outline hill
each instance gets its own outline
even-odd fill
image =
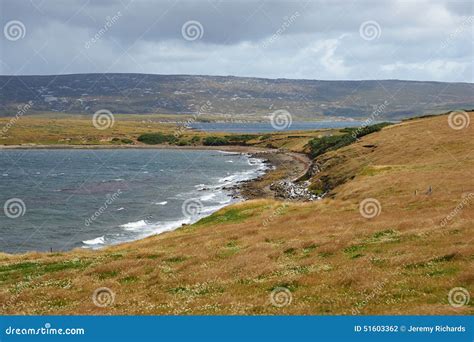
[[[312,120],[339,117],[363,119],[375,114],[379,120],[397,120],[422,113],[440,113],[449,110],[474,107],[474,89],[472,84],[391,80],[347,81],[296,80],[286,79],[269,79],[223,76],[162,75],[141,74],[77,74],[73,75],[38,76],[0,76],[0,116],[14,116],[18,110],[17,105],[34,101],[27,114],[42,112],[58,112],[92,114],[96,111],[104,108],[116,113],[227,114],[229,120],[237,115],[253,118],[268,114],[275,110],[286,109],[298,120]]]
[[[457,308],[449,304],[448,295],[452,289],[461,287],[472,293],[474,286],[472,229],[474,192],[473,124],[457,131],[449,126],[447,115],[434,117],[406,121],[365,136],[355,143],[316,157],[311,182],[314,188],[323,186],[330,192],[323,200],[311,202],[284,202],[268,199],[251,200],[227,207],[190,226],[142,240],[96,251],[78,250],[64,253],[0,255],[0,298],[4,314],[331,314],[474,314],[472,303]],[[90,296],[104,286],[114,293],[113,304],[105,307],[95,306]],[[469,112],[470,120],[474,120],[474,112]]]

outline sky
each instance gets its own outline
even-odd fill
[[[227,75],[272,78],[317,79],[325,80],[392,79],[461,82],[474,82],[474,2],[431,0],[342,1],[336,0],[292,1],[150,0],[0,0],[0,23],[3,33],[0,37],[0,75],[26,75],[117,72],[129,73]]]

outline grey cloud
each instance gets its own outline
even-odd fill
[[[56,0],[36,0],[26,1],[4,0],[1,4],[1,27],[11,20],[20,20],[26,27],[26,37],[13,42],[1,37],[0,64],[2,74],[45,74],[99,72],[141,72],[145,73],[235,75],[247,76],[325,79],[350,79],[391,78],[473,82],[472,18],[474,14],[472,1],[353,1],[217,1],[117,0],[97,1],[73,0],[68,2]],[[204,30],[202,38],[195,41],[186,41],[181,34],[182,25],[189,20],[198,20]],[[360,24],[374,20],[380,27],[379,37],[373,40],[364,40],[359,33]],[[105,24],[118,13],[119,17],[110,27]]]

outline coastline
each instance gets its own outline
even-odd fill
[[[17,150],[52,149],[165,149],[188,150],[219,150],[233,152],[243,152],[250,153],[266,151],[275,151],[275,149],[266,148],[262,147],[244,146],[233,145],[213,146],[198,145],[196,146],[182,146],[161,144],[151,145],[99,145],[77,145],[56,144],[52,145],[0,145],[0,150]]]
[[[139,145],[139,149],[193,150],[209,150],[244,154],[251,158],[259,159],[266,166],[263,170],[263,174],[252,179],[242,181],[226,189],[233,200],[220,208],[217,211],[239,202],[243,202],[254,199],[278,199],[277,193],[271,189],[271,185],[279,181],[294,181],[304,175],[308,170],[311,165],[311,161],[306,155],[298,153],[283,151],[276,149],[248,147],[249,146],[184,146],[186,147],[163,145]],[[138,146],[123,146],[87,145],[77,148],[73,148],[69,145],[63,145],[59,146],[55,145],[27,146],[14,146],[4,149],[0,148],[0,150],[32,150],[39,149],[44,150],[51,149],[133,149]],[[97,250],[119,245],[126,243],[131,243],[142,240],[149,236],[145,236],[133,240],[93,247],[85,247],[86,249]],[[163,232],[177,230],[194,222],[189,223],[180,224],[173,228],[164,230]],[[215,211],[213,211],[199,218],[200,219],[212,215]],[[37,253],[44,253],[40,251],[30,251]],[[65,250],[68,252],[76,248]],[[161,232],[152,235],[152,236],[161,234]]]
[[[252,157],[264,160],[266,164],[270,166],[267,170],[264,175],[238,185],[238,191],[245,200],[258,199],[266,198],[267,199],[276,199],[281,198],[272,185],[279,182],[293,183],[305,176],[312,165],[310,158],[303,154],[291,152],[286,152],[278,150],[249,153]]]
[[[238,185],[234,190],[239,190],[245,199],[269,198],[276,196],[270,194],[275,193],[269,189],[269,183],[279,181],[286,181],[295,182],[301,178],[307,173],[311,166],[311,161],[309,157],[302,153],[283,151],[279,149],[261,147],[232,145],[214,146],[181,146],[161,144],[152,145],[77,145],[55,144],[57,145],[0,145],[0,151],[5,150],[66,149],[90,149],[94,150],[103,149],[155,149],[178,150],[209,150],[240,153],[246,153],[255,158],[262,159],[266,163],[272,166],[266,170],[264,175],[255,179],[244,182]],[[256,191],[251,190],[256,187]]]

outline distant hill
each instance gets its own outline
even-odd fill
[[[11,116],[16,114],[19,105],[32,100],[34,104],[28,113],[51,111],[71,113],[93,113],[100,109],[107,109],[115,113],[156,113],[187,114],[191,113],[220,114],[266,115],[277,109],[286,109],[296,117],[302,119],[319,119],[339,117],[359,119],[370,117],[375,111],[380,119],[393,120],[429,113],[440,113],[450,110],[474,107],[474,85],[469,83],[451,83],[392,80],[348,81],[336,81],[269,79],[223,76],[164,75],[139,74],[75,74],[52,76],[0,76],[0,116]]]

